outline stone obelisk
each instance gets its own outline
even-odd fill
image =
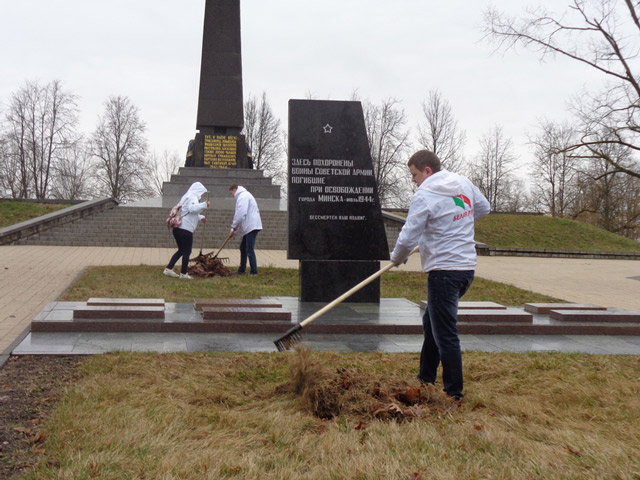
[[[244,125],[241,44],[240,0],[206,0],[205,8],[198,107],[194,151],[194,166],[213,168],[248,168],[246,144],[244,136],[240,134]]]

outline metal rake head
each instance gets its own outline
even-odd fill
[[[274,343],[278,350],[281,352],[289,350],[291,346],[302,342],[303,338],[300,332],[302,328],[299,323],[288,331],[281,337],[274,341]]]

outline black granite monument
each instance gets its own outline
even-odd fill
[[[380,269],[380,260],[389,260],[389,252],[360,102],[301,100],[289,100],[289,166],[288,199],[289,225],[288,258],[300,260],[300,301],[331,301]],[[380,284],[378,279],[351,297],[346,301],[355,302],[380,303]]]
[[[243,127],[243,102],[240,19],[240,0],[206,0],[204,22],[199,96],[196,128],[199,132],[195,137],[193,166],[215,168],[248,168],[246,145],[244,136],[239,134]]]

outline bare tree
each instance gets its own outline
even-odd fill
[[[576,169],[579,162],[568,153],[567,146],[574,145],[575,133],[569,124],[558,124],[542,119],[539,124],[539,133],[530,141],[534,148],[535,162],[530,166],[530,170],[535,197],[542,210],[548,212],[554,217],[566,217],[569,213],[570,207],[576,200]]]
[[[422,103],[423,119],[418,125],[419,141],[424,148],[433,152],[438,156],[444,169],[455,172],[461,172],[463,168],[463,150],[466,140],[465,133],[459,129],[458,124],[453,115],[451,107],[448,101],[443,99],[439,91],[431,90],[427,100]]]
[[[11,196],[11,198],[20,198],[21,185],[20,178],[17,174],[19,171],[19,166],[17,163],[17,156],[13,154],[10,148],[10,142],[8,136],[0,131],[0,196]]]
[[[364,117],[379,197],[381,205],[391,207],[407,207],[412,191],[406,170],[406,153],[409,146],[409,131],[405,128],[406,117],[399,101],[390,98],[382,101],[381,105],[376,105],[368,101],[363,101],[363,109]]]
[[[155,194],[162,195],[164,182],[169,182],[171,175],[176,174],[183,163],[183,160],[177,152],[170,152],[165,149],[159,157],[154,151],[151,156],[151,183]]]
[[[640,179],[614,171],[615,167],[603,159],[586,162],[585,167],[579,174],[577,181],[579,192],[571,214],[572,218],[595,225],[609,231],[632,238],[637,239],[640,233]],[[607,155],[623,165],[629,161],[629,150],[618,145],[609,145]]]
[[[581,134],[575,143],[566,149],[572,156],[596,161],[603,160],[612,166],[607,176],[620,172],[640,178],[640,126],[638,119],[640,104],[640,75],[638,71],[637,54],[640,49],[640,5],[637,1],[625,0],[573,0],[566,10],[560,14],[552,14],[541,8],[527,10],[525,17],[520,19],[511,18],[493,9],[484,12],[487,36],[497,42],[499,48],[509,48],[522,45],[540,54],[542,59],[549,55],[560,55],[583,64],[602,74],[609,81],[602,92],[581,96],[574,109],[580,128]],[[634,154],[631,163],[618,163],[615,157],[609,156],[607,145],[618,145],[628,149]]]
[[[53,172],[51,186],[51,198],[71,200],[79,200],[91,198],[92,196],[91,155],[84,141],[79,139],[75,142],[64,149],[54,167]]]
[[[474,182],[489,201],[492,211],[503,211],[509,209],[510,197],[514,193],[512,188],[514,179],[513,174],[516,158],[514,154],[511,139],[505,137],[501,127],[495,126],[480,138],[480,151],[469,173],[469,178]]]
[[[146,158],[147,152],[147,141],[145,137],[145,123],[140,119],[138,108],[125,96],[112,96],[104,103],[104,112],[93,135],[92,144],[92,154],[95,160],[96,171],[101,193],[108,195],[121,202],[125,202],[153,195],[153,190],[148,184],[150,169]]]
[[[32,196],[41,200],[47,197],[53,172],[59,153],[75,140],[75,129],[77,122],[77,113],[76,96],[63,90],[60,81],[55,80],[43,86],[36,82],[28,82],[11,96],[6,117],[9,128],[9,151],[14,157],[11,163],[17,168],[16,172],[19,178],[19,196],[26,198]]]
[[[265,92],[258,98],[250,94],[244,106],[244,131],[247,144],[251,151],[255,169],[263,170],[270,175],[281,182],[286,181],[286,162],[284,157],[283,138],[283,132],[280,125],[280,120],[276,118],[268,101]]]

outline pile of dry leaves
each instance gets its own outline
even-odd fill
[[[225,266],[220,258],[215,258],[214,251],[207,254],[201,254],[190,260],[190,265],[188,271],[189,275],[204,278],[219,276],[223,277],[232,275],[231,271]]]
[[[317,417],[327,419],[341,416],[355,418],[361,421],[377,419],[401,422],[427,416],[456,411],[460,404],[434,386],[421,384],[416,380],[414,384],[383,377],[375,377],[366,373],[351,369],[339,368],[333,371],[318,363],[314,362],[309,348],[297,347],[290,364],[291,383],[281,386],[280,391],[290,391],[300,396],[305,406]]]

